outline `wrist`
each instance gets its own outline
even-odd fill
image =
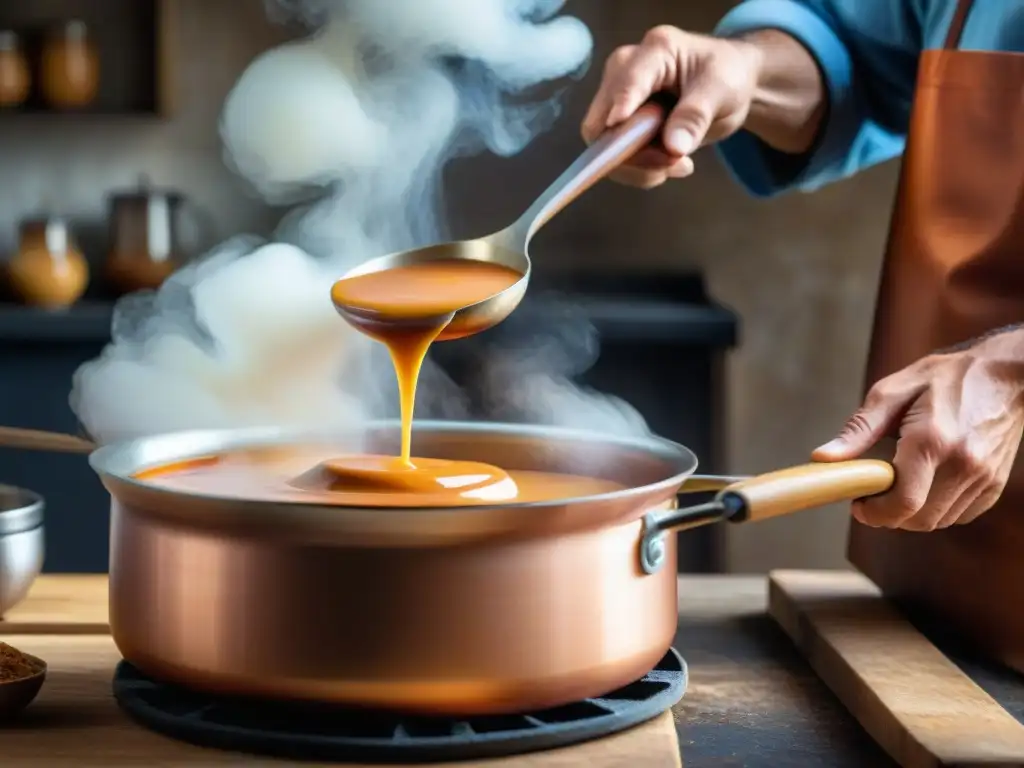
[[[759,91],[763,89],[766,72],[766,58],[770,50],[771,35],[780,34],[772,30],[760,30],[743,34],[732,39],[733,43],[746,61],[748,66],[755,75],[754,79],[756,85],[754,95],[755,99],[760,95]]]
[[[978,337],[969,346],[1001,357],[1012,358],[1019,357],[1024,362],[1024,324],[1014,324],[997,328]]]
[[[824,79],[817,61],[804,46],[789,34],[773,29],[761,29],[744,34],[734,39],[755,73],[755,86],[744,128],[760,138],[771,147],[789,154],[804,154],[814,146],[827,110],[827,100]]]
[[[1024,325],[1019,324],[998,329],[981,337],[968,347],[968,353],[973,357],[984,361],[987,369],[995,376],[1002,380],[1016,384],[1024,394]]]

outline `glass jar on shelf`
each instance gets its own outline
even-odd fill
[[[24,103],[29,94],[31,85],[31,77],[30,70],[17,33],[11,30],[0,30],[0,107],[7,108],[17,107]]]
[[[7,265],[8,277],[14,294],[25,304],[53,309],[63,308],[74,304],[83,294],[88,284],[89,270],[86,260],[76,244],[64,219],[56,216],[47,216],[25,220],[20,224],[18,249]]]
[[[97,51],[85,23],[78,20],[71,20],[50,29],[43,44],[41,60],[41,91],[47,104],[57,109],[80,108],[90,105],[95,99],[99,86],[100,69]]]

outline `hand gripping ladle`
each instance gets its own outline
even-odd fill
[[[664,122],[667,108],[659,101],[651,101],[639,109],[630,119],[606,132],[587,148],[536,200],[516,221],[504,229],[478,239],[448,242],[391,254],[369,260],[342,276],[341,280],[404,266],[431,261],[472,260],[495,263],[511,268],[523,276],[512,286],[482,301],[469,305],[454,312],[442,336],[456,338],[487,329],[501,322],[516,308],[525,293],[531,272],[528,246],[534,234],[553,217],[588,189],[652,141]],[[442,324],[443,319],[422,317],[382,318],[366,310],[336,302],[335,306],[341,315],[353,325],[378,324]]]

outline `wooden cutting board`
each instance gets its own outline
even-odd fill
[[[866,577],[856,573],[837,571],[775,571],[769,578],[769,611],[802,652],[819,675],[868,732],[903,768],[932,768],[943,766],[990,768],[1024,766],[1024,727],[908,622]]]
[[[0,619],[0,634],[105,634],[109,632],[108,609],[108,577],[104,575],[43,575],[36,580],[28,596]]]
[[[47,680],[38,698],[16,721],[0,726],[0,765],[4,768],[92,768],[154,766],[162,768],[226,765],[264,767],[291,765],[288,761],[255,758],[230,752],[200,748],[161,736],[133,723],[117,706],[110,691],[113,673],[120,656],[109,635],[105,576],[42,576],[35,584],[31,594],[0,623],[0,639],[48,662]],[[458,768],[605,768],[682,768],[678,739],[671,711],[651,721],[618,735],[576,746],[511,758],[457,763]],[[302,766],[326,765],[303,762]],[[349,764],[349,768],[368,768]]]

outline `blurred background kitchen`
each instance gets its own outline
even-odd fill
[[[262,202],[224,163],[217,125],[226,96],[252,58],[296,33],[269,20],[262,0],[6,0],[0,6],[0,135],[0,252],[8,265],[0,316],[0,424],[67,431],[79,428],[66,400],[76,366],[97,355],[109,339],[113,300],[131,290],[156,287],[175,265],[240,232],[269,235],[285,211]],[[520,323],[554,321],[544,311],[545,289],[557,289],[585,309],[601,335],[602,356],[583,380],[628,401],[643,414],[652,430],[696,448],[705,471],[752,473],[806,460],[811,449],[830,436],[857,403],[895,169],[889,165],[810,195],[754,202],[731,183],[711,152],[700,153],[693,178],[647,194],[604,183],[551,223],[531,246],[537,272],[535,304],[524,308]],[[570,83],[559,122],[518,155],[504,160],[487,154],[451,163],[446,172],[446,206],[458,237],[491,231],[511,221],[582,148],[577,128],[608,52],[660,22],[705,31],[734,3],[729,0],[569,0],[564,10],[585,20],[594,37],[595,56],[583,81]],[[104,570],[106,559],[106,496],[81,457],[31,455],[0,450],[0,480],[36,489],[47,497],[47,571]],[[845,567],[845,510],[828,508],[776,521],[690,536],[682,552],[684,570],[762,571],[774,567]],[[458,369],[455,345],[445,352]]]

